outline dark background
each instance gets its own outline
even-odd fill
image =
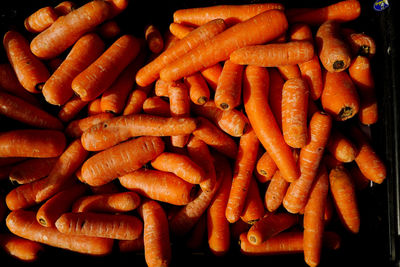
[[[388,169],[387,180],[381,185],[372,185],[358,195],[361,215],[361,226],[360,233],[356,235],[349,234],[335,220],[328,227],[342,235],[342,245],[338,251],[323,251],[320,266],[399,266],[399,237],[398,233],[399,213],[399,194],[398,167],[399,157],[398,96],[397,87],[399,82],[398,31],[395,27],[396,14],[399,14],[398,1],[389,1],[390,7],[381,13],[373,10],[373,0],[360,0],[362,7],[362,16],[346,25],[374,37],[377,43],[377,54],[372,62],[374,70],[377,92],[379,99],[379,122],[371,127],[374,145],[379,155],[384,159]],[[234,4],[255,3],[264,1],[225,0],[217,1],[204,0],[136,1],[131,0],[128,8],[115,19],[123,27],[123,31],[143,38],[143,27],[151,22],[164,31],[172,21],[172,13],[178,9],[223,4]],[[229,254],[223,257],[215,257],[206,249],[196,252],[189,251],[177,242],[172,243],[173,254],[171,266],[306,266],[303,259],[303,254],[262,257],[248,257],[241,255],[237,244],[232,244]],[[28,264],[22,263],[7,256],[4,252],[0,252],[0,266],[15,266],[19,265],[40,266],[68,264],[89,264],[93,266],[145,266],[144,254],[123,254],[116,252],[106,257],[93,257],[49,247],[47,247],[39,261]],[[23,28],[23,20],[36,10],[47,5],[54,6],[62,1],[48,0],[35,1],[21,0],[0,1],[0,21],[1,37],[8,29],[16,29],[29,36]],[[320,1],[316,0],[292,1],[280,1],[288,7],[321,7],[338,1]],[[0,131],[5,130],[10,122],[6,119],[0,117]],[[5,61],[4,48],[0,48],[0,63]],[[88,1],[75,1],[79,6]],[[5,232],[4,221],[0,229]]]

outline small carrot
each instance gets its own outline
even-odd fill
[[[87,188],[84,184],[78,183],[74,185],[64,190],[63,190],[56,194],[41,205],[36,214],[36,218],[38,222],[42,225],[46,227],[54,227],[57,220],[63,213],[68,212],[71,207],[73,202],[84,194]]]
[[[34,56],[30,50],[28,41],[19,32],[13,31],[7,31],[3,38],[3,45],[7,55],[9,61],[14,70],[19,81],[24,88],[28,91],[32,93],[39,93],[43,85],[50,75],[44,63]]]
[[[148,198],[159,201],[168,203],[179,206],[188,204],[193,198],[195,193],[196,193],[194,185],[183,180],[172,173],[142,168],[125,175],[118,178],[122,186],[139,194]]]
[[[350,162],[354,160],[357,154],[357,149],[355,145],[351,140],[350,140],[342,133],[338,130],[333,129],[326,147],[329,152],[338,160],[342,162]]]
[[[106,255],[111,253],[113,245],[113,239],[73,235],[60,233],[56,228],[50,227],[45,227],[39,224],[36,220],[36,215],[34,211],[18,210],[10,213],[6,219],[6,223],[9,230],[16,235],[29,240],[64,249],[90,255]]]
[[[32,40],[30,45],[32,53],[41,59],[49,59],[57,56],[63,52],[77,41],[82,36],[93,29],[104,21],[109,18],[110,12],[110,5],[104,1],[94,1],[83,5],[64,16],[61,17],[48,28],[40,33]]]
[[[108,120],[114,117],[114,115],[110,113],[101,113],[96,115],[90,116],[84,118],[71,121],[65,129],[65,134],[70,137],[75,138],[79,138],[83,133],[84,132],[89,129],[93,126],[100,123]]]
[[[58,16],[62,16],[66,15],[75,9],[76,9],[76,4],[74,2],[68,1],[63,1],[54,7],[54,9],[56,12]]]
[[[266,181],[267,180],[271,179],[277,170],[277,167],[275,163],[269,154],[265,151],[259,159],[257,160],[256,167],[257,172],[265,177]]]
[[[207,84],[203,76],[199,73],[194,74],[184,78],[184,82],[188,88],[189,90],[189,95],[192,102],[196,104],[201,105],[205,104],[210,98],[210,92]]]
[[[183,135],[192,133],[196,128],[196,121],[194,118],[164,117],[146,114],[131,114],[133,115],[118,116],[96,125],[84,132],[81,138],[83,146],[89,151],[100,151],[111,147],[132,137],[142,136],[146,135],[153,136],[162,136]]]
[[[213,65],[200,70],[201,75],[202,75],[210,87],[212,89],[215,91],[217,87],[219,78],[222,72],[222,67],[220,63],[217,63]]]
[[[58,19],[58,15],[54,8],[49,6],[41,8],[30,15],[24,20],[24,26],[26,30],[33,33],[37,33],[41,32],[49,27]]]
[[[324,110],[332,116],[335,120],[342,121],[347,120],[355,116],[359,111],[360,102],[358,93],[355,86],[347,72],[330,72],[324,71],[323,75],[324,85],[323,91],[321,97],[321,103]]]
[[[16,130],[0,133],[0,157],[25,157],[44,158],[57,157],[63,152],[66,145],[66,140],[65,136],[62,132],[54,130],[23,129],[19,130]]]
[[[343,28],[341,32],[343,35],[345,39],[349,44],[352,51],[353,55],[358,56],[358,55],[363,56],[370,58],[371,58],[375,55],[376,51],[376,44],[374,39],[370,36],[365,33],[359,33],[354,31],[354,30],[347,28]]]
[[[170,110],[169,103],[163,99],[164,98],[157,96],[153,96],[155,97],[147,97],[143,103],[143,111],[144,113],[152,115],[169,117],[170,115]]]
[[[180,23],[176,23],[174,22],[169,25],[169,29],[172,34],[179,39],[182,39],[192,31],[196,28],[184,25]]]
[[[301,73],[299,68],[297,64],[294,64],[290,65],[284,65],[276,66],[281,75],[284,80],[287,80],[295,78],[299,78],[301,77]],[[299,63],[299,65],[301,64],[303,63]]]
[[[80,100],[81,101],[87,105],[87,114],[88,116],[97,115],[104,112],[101,109],[101,97],[100,97],[88,102]],[[80,97],[76,96],[72,97],[80,99]]]
[[[268,211],[273,212],[277,210],[281,205],[283,201],[287,189],[289,185],[289,181],[288,183],[283,177],[281,177],[279,170],[277,170],[273,176],[269,184],[265,193],[264,202],[264,204]]]
[[[17,164],[13,167],[9,175],[10,182],[21,184],[26,184],[47,176],[51,171],[53,167],[57,160],[54,156],[53,158],[32,158]]]
[[[128,115],[140,113],[142,111],[144,103],[148,97],[148,93],[144,90],[142,90],[138,87],[137,87],[128,95],[125,106],[122,113],[124,115]],[[158,114],[151,114],[154,115],[160,115]],[[169,104],[168,106],[168,111],[169,109]]]
[[[60,120],[64,122],[68,122],[74,119],[88,104],[88,102],[81,100],[79,96],[74,96],[66,102],[60,109],[57,116]]]
[[[268,69],[269,75],[269,82],[268,99],[268,103],[276,121],[276,122],[281,130],[282,128],[282,92],[283,86],[285,81],[279,71],[275,68],[270,68]]]
[[[43,251],[44,247],[40,243],[19,237],[15,235],[9,233],[5,234],[0,234],[0,247],[9,255],[17,259],[21,260],[25,262],[33,262],[39,259],[39,253]]]
[[[239,218],[249,224],[253,224],[262,218],[266,214],[262,198],[261,197],[258,184],[255,178],[253,177],[252,176],[248,190],[248,191],[242,212]]]
[[[98,28],[98,32],[100,36],[106,39],[116,38],[121,32],[121,28],[116,21],[112,20],[104,23]]]
[[[159,30],[155,25],[151,24],[146,26],[144,32],[145,32],[144,36],[150,51],[156,54],[160,53],[163,50],[164,46],[164,41],[162,36]]]
[[[124,253],[129,252],[143,252],[144,250],[144,243],[143,234],[136,239],[134,240],[118,240],[118,247],[119,251]]]

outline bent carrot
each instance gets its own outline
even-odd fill
[[[21,184],[26,184],[47,176],[51,171],[53,167],[57,160],[55,156],[54,158],[32,158],[17,164],[13,167],[9,175],[10,182]]]
[[[207,84],[203,76],[199,73],[194,74],[184,78],[184,82],[188,88],[189,90],[189,95],[192,102],[196,104],[201,105],[205,104],[210,98],[210,92]]]
[[[248,191],[242,212],[239,218],[249,224],[253,224],[260,219],[266,214],[263,202],[261,198],[259,189],[258,184],[255,178],[253,177],[252,176],[248,190]]]
[[[60,232],[55,228],[41,226],[36,220],[34,211],[18,210],[10,213],[6,219],[6,223],[9,230],[17,236],[48,245],[90,255],[106,255],[112,252],[113,240],[104,238],[93,237],[64,234]]]
[[[145,34],[144,34],[148,47],[150,51],[156,54],[160,53],[163,50],[164,46],[164,41],[158,28],[154,25],[147,25],[144,30]]]
[[[68,122],[76,117],[79,113],[83,109],[88,105],[88,102],[86,101],[81,100],[79,96],[74,96],[66,102],[61,108],[58,113],[58,117],[61,121],[66,122]]]
[[[38,260],[40,252],[44,250],[44,247],[40,243],[19,237],[15,235],[7,233],[8,234],[0,234],[0,247],[8,254],[17,259],[21,260],[25,262],[32,262]]]
[[[58,19],[58,15],[56,11],[53,7],[48,6],[46,7],[41,8],[30,15],[24,20],[24,26],[26,30],[33,33],[37,33],[41,32],[49,27]]]
[[[142,108],[144,113],[152,115],[170,117],[170,110],[169,103],[163,99],[164,98],[157,96],[153,96],[155,97],[148,97],[144,100]]]
[[[342,133],[338,130],[333,129],[329,138],[326,149],[338,160],[342,162],[350,162],[354,160],[357,154],[357,149],[355,145],[352,141],[351,141]]]
[[[289,181],[288,183],[283,177],[281,177],[279,170],[277,170],[273,176],[269,184],[265,193],[264,202],[264,204],[268,211],[273,212],[277,210],[281,205],[283,201],[287,189],[289,185]]]
[[[89,129],[93,126],[100,123],[108,120],[114,117],[114,115],[110,113],[101,113],[99,114],[90,116],[80,119],[75,120],[70,122],[65,129],[65,134],[70,137],[75,138],[79,138],[83,133],[84,132]]]

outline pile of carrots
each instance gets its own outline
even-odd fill
[[[362,11],[358,0],[345,0],[325,7],[288,9],[278,3],[214,6],[176,10],[167,31],[163,33],[154,25],[147,25],[141,37],[125,34],[114,18],[128,7],[128,0],[95,0],[79,6],[69,1],[37,10],[24,21],[26,32],[8,31],[3,37],[3,45],[9,61],[0,65],[0,115],[19,122],[23,126],[0,133],[0,178],[11,190],[0,196],[0,220],[5,221],[8,231],[0,234],[0,246],[9,254],[24,261],[35,261],[44,244],[90,255],[108,255],[118,247],[119,252],[143,251],[147,266],[168,266],[171,261],[171,244],[177,240],[194,249],[202,246],[206,238],[209,250],[217,256],[225,255],[239,240],[241,252],[246,255],[265,255],[303,252],[306,265],[318,266],[322,249],[339,249],[341,237],[328,229],[332,216],[338,216],[345,230],[356,235],[361,227],[356,193],[372,183],[382,184],[386,177],[385,164],[371,145],[368,127],[378,121],[378,106],[371,63],[377,48],[372,37],[347,27],[346,23],[357,19]],[[58,111],[56,115],[46,109],[43,101]]]

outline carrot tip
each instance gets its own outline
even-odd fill
[[[370,47],[366,45],[361,45],[358,52],[361,56],[369,56],[370,54]]]
[[[230,106],[226,103],[221,103],[220,106],[222,109],[228,109],[229,107]]]
[[[204,96],[203,96],[199,98],[198,97],[197,103],[201,105],[205,104],[208,100],[208,98]]]
[[[333,64],[333,69],[335,70],[339,70],[343,69],[345,65],[343,61],[341,60],[337,61],[336,60]]]
[[[38,83],[35,87],[38,91],[42,91],[42,89],[45,83]]]
[[[39,218],[38,222],[42,225],[45,226],[47,226],[47,223],[45,219],[43,218]]]
[[[264,170],[260,170],[260,174],[266,176],[268,173]]]
[[[249,239],[250,243],[256,244],[257,240],[254,236],[250,236]]]
[[[341,120],[344,120],[348,118],[352,117],[353,113],[353,109],[351,107],[347,107],[347,106],[343,108],[342,108],[339,113],[338,116]]]

